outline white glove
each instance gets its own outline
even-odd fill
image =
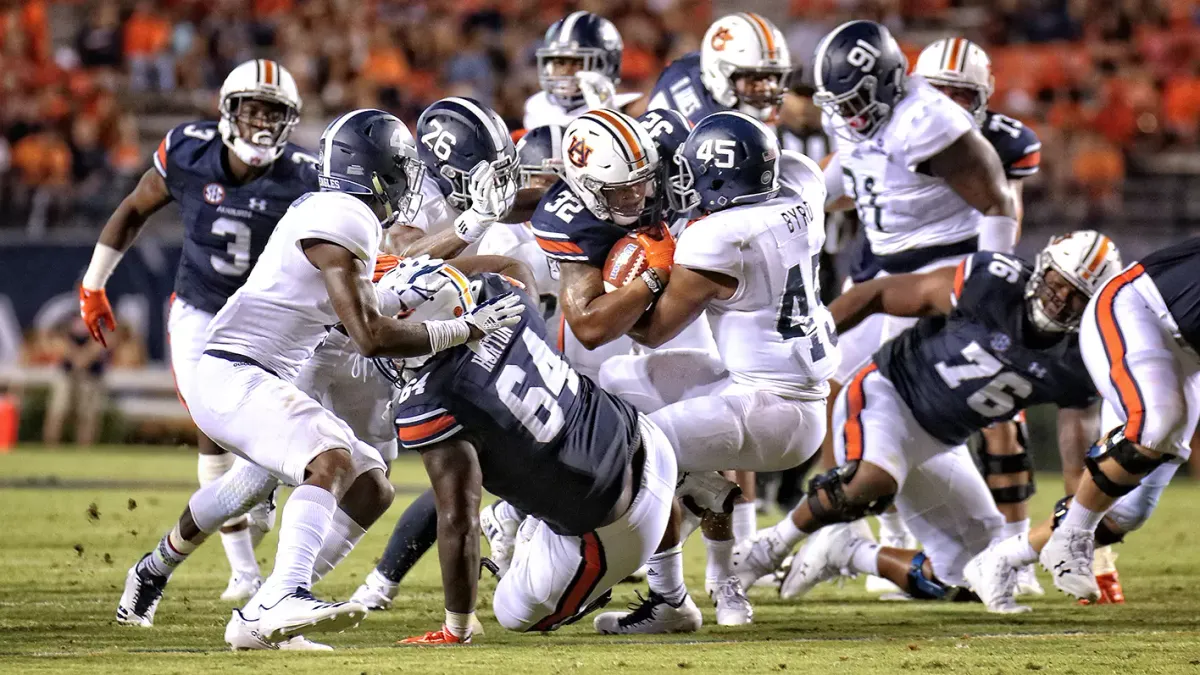
[[[472,207],[457,218],[454,223],[456,235],[468,243],[473,243],[479,240],[491,225],[508,214],[515,202],[517,186],[513,176],[500,176],[491,164],[482,161],[472,169],[469,175],[468,191],[472,202]]]
[[[505,327],[509,327],[518,323],[525,307],[520,298],[514,293],[507,293],[489,299],[476,306],[461,319],[469,325],[476,327],[486,335]]]
[[[594,71],[578,71],[575,76],[588,109],[609,108],[614,107],[616,95],[615,86],[611,79],[604,74]]]
[[[403,259],[396,267],[384,274],[376,286],[380,302],[381,313],[394,316],[409,313],[419,305],[432,298],[440,288],[450,282],[446,276],[433,273],[442,269],[445,261],[425,255],[416,257]]]

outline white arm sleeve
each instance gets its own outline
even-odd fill
[[[829,162],[823,171],[824,180],[826,192],[825,206],[837,200],[846,194],[845,190],[844,177],[842,171],[840,159],[840,153],[833,153]]]

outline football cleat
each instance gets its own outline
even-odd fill
[[[220,600],[244,603],[254,596],[263,583],[263,579],[259,574],[245,575],[235,572],[230,578],[226,588],[220,596]]]
[[[155,613],[164,592],[168,577],[148,574],[140,571],[141,561],[151,554],[147,554],[127,572],[125,587],[116,612],[117,624],[142,627],[152,627]]]
[[[702,624],[702,614],[688,594],[678,605],[672,605],[662,596],[651,590],[646,598],[637,592],[640,602],[629,606],[630,612],[606,612],[594,617],[594,627],[597,632],[603,634],[658,634],[698,631]]]
[[[1018,569],[1015,597],[1032,597],[1043,596],[1045,592],[1036,575],[1036,571],[1033,564],[1028,564]]]
[[[750,538],[736,544],[733,550],[733,570],[741,582],[743,588],[748,588],[760,578],[777,570],[791,551],[789,546],[785,544],[772,527],[758,532]]]
[[[1032,608],[1017,604],[1014,599],[1019,583],[1021,565],[1004,554],[1000,548],[999,541],[993,543],[969,561],[962,572],[969,587],[985,605],[989,612],[1007,614],[1027,612]]]
[[[299,635],[294,636],[281,642],[273,642],[266,640],[258,630],[258,622],[245,619],[239,610],[235,609],[225,631],[225,640],[233,651],[252,650],[311,651],[332,651],[331,646],[311,641]]]
[[[734,502],[742,495],[741,487],[725,478],[721,473],[715,471],[683,472],[677,484],[676,495],[682,500],[690,500],[700,508],[716,513],[732,513]]]
[[[469,634],[464,638],[458,638],[444,627],[436,631],[430,631],[421,636],[417,636],[406,638],[397,642],[397,644],[411,645],[442,646],[460,644],[470,644],[473,635]]]
[[[373,569],[368,575],[364,582],[351,596],[350,601],[360,603],[371,611],[386,610],[391,608],[394,599],[398,592],[399,583],[391,581],[382,575],[377,569]]]
[[[522,522],[511,518],[505,518],[497,507],[500,502],[496,502],[482,509],[480,516],[480,527],[489,544],[490,553],[489,558],[496,567],[495,575],[500,579],[508,571],[514,555],[516,534]]]
[[[1111,546],[1104,546],[1095,548],[1094,557],[1094,570],[1101,595],[1096,604],[1125,604],[1125,599],[1115,564],[1117,555]]]
[[[780,588],[780,597],[787,599],[797,598],[807,593],[819,583],[833,579],[843,575],[853,553],[858,545],[870,542],[859,535],[853,528],[846,524],[825,526],[814,534],[792,561],[791,567]]]
[[[1054,531],[1039,555],[1039,560],[1044,569],[1051,574],[1054,585],[1061,591],[1079,599],[1084,599],[1094,603],[1100,598],[1100,590],[1093,571],[1094,532],[1060,525]]]
[[[330,632],[340,632],[357,626],[369,612],[361,603],[350,601],[333,603],[317,600],[307,588],[297,587],[294,591],[285,595],[269,607],[258,605],[256,619],[249,619],[255,622],[263,639],[269,642],[281,642],[303,633]]]
[[[720,581],[714,590],[708,594],[714,603],[717,625],[728,626],[746,625],[752,623],[753,615],[753,608],[738,577],[734,575]]]

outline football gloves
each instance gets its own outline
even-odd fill
[[[106,341],[101,328],[106,326],[108,331],[113,332],[116,328],[116,323],[113,311],[104,289],[90,290],[80,286],[79,290],[80,308],[81,315],[92,338],[107,348]]]

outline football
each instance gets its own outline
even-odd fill
[[[603,268],[603,276],[605,291],[611,292],[631,281],[648,268],[648,263],[645,252],[633,233],[619,239],[610,250]]]

